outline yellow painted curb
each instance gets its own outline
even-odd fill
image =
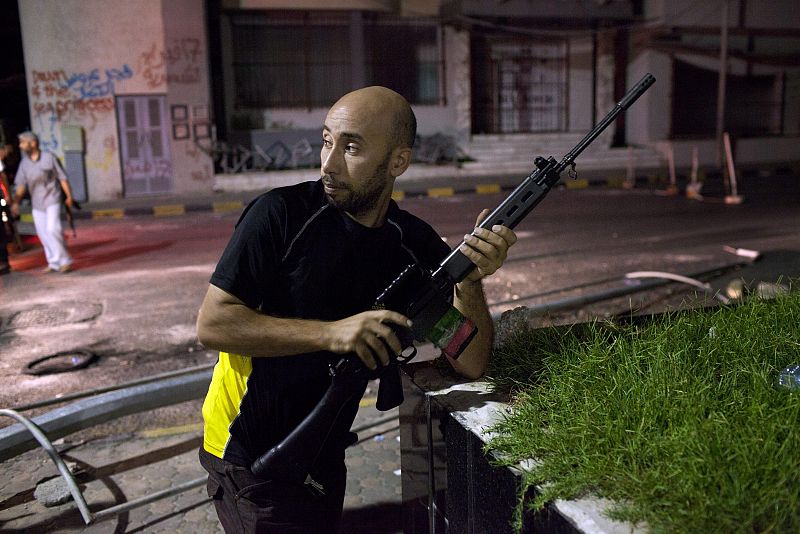
[[[213,213],[221,213],[231,211],[235,211],[240,210],[243,206],[243,201],[227,201],[223,202],[213,202]]]
[[[405,192],[401,191],[393,191],[392,194],[392,199],[396,201],[399,201],[404,200],[405,196]]]
[[[113,208],[111,209],[100,209],[92,211],[92,218],[95,219],[111,218],[118,219],[123,218],[124,214],[124,210],[117,208]]]
[[[625,183],[625,177],[618,176],[614,177],[607,178],[607,186],[614,188],[622,188]]]
[[[450,187],[443,187],[441,188],[431,188],[427,190],[428,196],[431,197],[444,197],[453,196],[455,192],[454,193],[454,188]]]
[[[501,192],[501,188],[499,184],[478,184],[475,188],[477,194],[489,194]]]
[[[203,423],[191,423],[189,424],[143,431],[138,434],[142,437],[151,438],[162,437],[181,434],[200,431],[203,429]]]
[[[32,223],[33,219],[32,214],[28,213],[24,213],[20,215],[20,220],[23,222],[28,223]]]
[[[567,189],[581,189],[588,188],[589,183],[587,179],[577,179],[573,180],[568,180],[565,182]]]
[[[174,204],[170,205],[162,205],[153,207],[153,214],[158,217],[159,216],[170,216],[181,215],[185,214],[185,209],[184,205],[178,204]]]

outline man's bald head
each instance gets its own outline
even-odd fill
[[[346,106],[364,111],[369,118],[391,126],[390,137],[391,148],[412,148],[416,135],[416,119],[412,109],[404,97],[392,90],[381,86],[370,86],[353,91],[343,96],[331,109],[335,109],[341,106]]]

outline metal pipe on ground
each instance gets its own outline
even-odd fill
[[[200,398],[206,393],[211,379],[212,370],[201,370],[189,374],[134,386],[88,398],[35,417],[31,420],[51,439],[57,439],[75,432],[119,417]],[[0,429],[0,462],[32,449],[38,444],[21,423]]]
[[[664,279],[649,280],[636,285],[612,288],[608,290],[590,294],[573,296],[529,307],[525,310],[528,316],[542,315],[548,313],[576,308],[585,305],[603,301],[638,292],[656,288],[674,282],[674,280]],[[697,279],[716,274],[744,265],[744,263],[735,263],[708,270],[686,275],[687,278]],[[498,321],[503,312],[493,312],[492,317],[493,321]],[[524,296],[517,301],[525,301]]]
[[[81,398],[90,397],[99,394],[122,389],[133,386],[155,382],[163,379],[190,374],[198,371],[209,370],[213,369],[215,364],[206,364],[184,369],[166,372],[135,380],[105,387],[97,388],[74,393],[58,397],[47,399],[10,408],[19,412],[61,403]]]
[[[0,409],[0,415],[5,415],[16,419],[33,437],[51,458],[65,482],[86,526],[95,523],[105,518],[114,516],[157,500],[178,494],[206,483],[208,476],[203,476],[148,495],[94,512],[91,511],[74,477],[65,463],[56,450],[52,443],[37,425],[14,410],[6,409]]]
[[[87,505],[74,478],[63,460],[59,455],[52,443],[37,425],[14,410],[0,409],[0,415],[5,415],[14,418],[20,423],[17,425],[23,428],[32,435],[33,439],[42,447],[56,465],[59,472],[64,479],[85,523],[90,524],[92,520],[92,514]]]

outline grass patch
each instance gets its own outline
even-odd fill
[[[530,503],[520,500],[516,514],[517,528],[524,508],[538,509],[554,499],[568,499],[591,494],[614,500],[609,517],[648,525],[653,532],[800,532],[800,391],[793,393],[774,387],[778,371],[800,361],[800,293],[796,292],[770,300],[753,299],[740,305],[703,312],[669,313],[638,324],[618,325],[601,321],[569,328],[521,329],[496,350],[488,376],[493,388],[513,394],[512,414],[493,429],[498,434],[486,447],[501,452],[509,465],[534,457],[539,463],[524,474],[521,496],[534,484],[543,488]]]

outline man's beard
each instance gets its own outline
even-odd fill
[[[350,214],[356,217],[365,214],[374,208],[383,193],[388,177],[388,168],[391,158],[391,152],[386,157],[376,168],[372,175],[358,190],[351,184],[345,184],[336,182],[333,178],[327,175],[323,177],[323,182],[330,184],[338,188],[346,190],[349,194],[342,198],[335,199],[330,196],[327,197],[329,203],[337,208]]]

